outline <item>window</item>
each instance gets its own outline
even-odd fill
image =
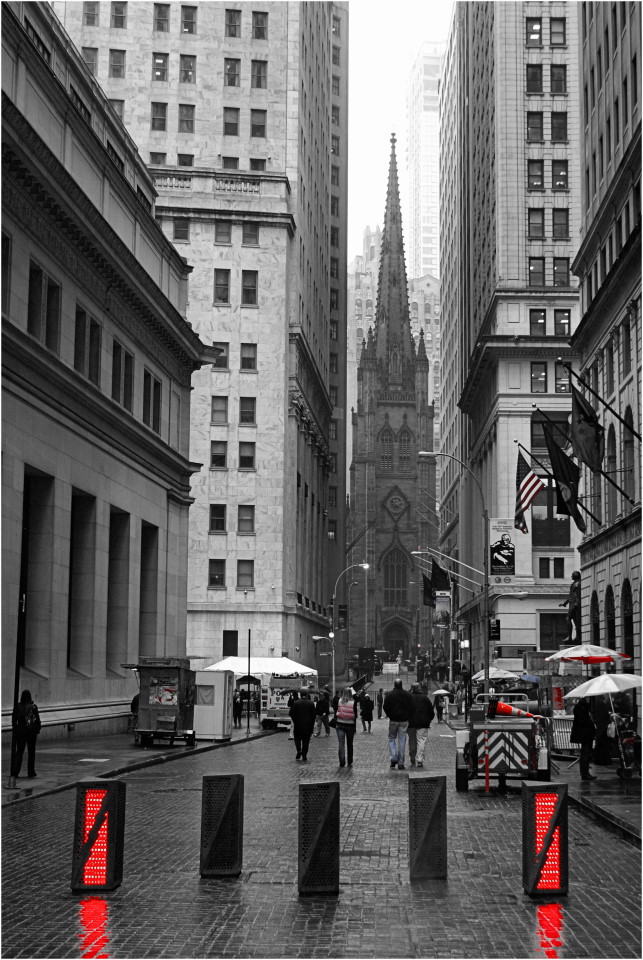
[[[409,577],[406,558],[401,550],[396,548],[388,552],[384,560],[383,568],[384,606],[389,608],[398,607],[407,607],[407,586]]]
[[[614,352],[613,345],[610,341],[605,350],[605,384],[606,394],[611,395],[614,391]]]
[[[331,155],[339,155],[340,150],[339,143],[339,137],[334,135],[331,138]]]
[[[550,46],[562,46],[566,45],[566,18],[550,18]]]
[[[568,546],[570,542],[570,517],[566,515],[560,515],[556,513],[557,501],[555,484],[546,478],[542,478],[546,484],[545,488],[538,493],[531,504],[532,516],[532,545],[542,547],[555,547]]]
[[[332,78],[332,96],[340,96],[340,77],[333,75]]]
[[[631,333],[630,321],[624,321],[621,328],[622,361],[624,374],[630,374],[632,367]]]
[[[169,30],[170,4],[154,4],[153,29],[158,32],[168,32]]]
[[[628,97],[628,82],[625,77],[622,84],[622,125],[624,130],[627,127],[629,118]]]
[[[340,65],[340,48],[336,46],[332,46],[332,65]]]
[[[227,467],[227,441],[211,441],[211,457],[210,464],[211,468],[221,469]]]
[[[329,396],[332,407],[337,405],[337,387],[332,384],[329,388]]]
[[[259,223],[244,222],[242,228],[242,244],[257,246],[259,243]]]
[[[238,59],[225,58],[224,63],[224,86],[237,87],[240,85],[240,60]]]
[[[545,282],[545,260],[541,257],[531,257],[529,260],[529,286],[544,286]]]
[[[250,170],[260,172],[266,170],[266,163],[265,159],[251,158],[250,161]]]
[[[109,78],[125,78],[125,50],[117,50],[109,49]]]
[[[555,393],[571,393],[570,382],[570,374],[562,363],[555,363]]]
[[[209,533],[217,533],[226,532],[226,504],[210,504]]]
[[[156,152],[150,152],[150,165],[166,165],[166,153]]]
[[[558,411],[546,411],[546,418],[544,413],[533,413],[531,420],[531,445],[532,449],[546,450],[546,445],[544,431],[544,424],[551,420],[556,425],[552,431],[552,436],[557,445],[564,449],[568,442],[568,438],[569,426],[568,421],[569,413]]]
[[[566,613],[539,613],[539,626],[540,650],[558,650],[564,645],[568,634],[568,625]]]
[[[1,285],[2,307],[2,312],[7,312],[9,308],[10,298],[9,294],[10,290],[11,266],[12,256],[12,238],[3,231],[2,234],[2,281]]]
[[[559,579],[563,579],[565,575],[565,567],[564,558],[561,557],[553,559],[553,574],[554,578]]]
[[[242,343],[240,355],[241,370],[257,370],[257,348],[256,344]]]
[[[328,486],[328,506],[333,508],[337,506],[337,486]]]
[[[133,388],[134,358],[118,341],[114,340],[112,358],[112,399],[129,411],[132,412]]]
[[[178,128],[179,132],[183,132],[194,133],[195,115],[195,106],[193,105],[179,104],[179,115]]]
[[[258,302],[258,271],[248,271],[244,270],[242,273],[242,305],[251,305],[256,306]]]
[[[268,22],[268,13],[262,12],[252,12],[252,35],[253,39],[267,40]]]
[[[542,362],[531,362],[531,393],[547,393],[547,364]]]
[[[185,83],[194,84],[196,81],[196,56],[180,55],[180,82]]]
[[[542,46],[542,22],[541,18],[527,18],[526,23],[526,45],[539,47]]]
[[[226,560],[209,559],[208,582],[208,586],[212,588],[225,588],[225,572]]]
[[[153,102],[151,104],[151,130],[164,131],[167,129],[167,103]]]
[[[153,53],[153,60],[152,81],[168,81],[168,67],[169,55],[161,53]]]
[[[569,236],[569,210],[566,208],[554,208],[552,212],[552,223],[553,237],[556,238],[567,239]]]
[[[256,138],[266,138],[267,110],[258,110],[254,109],[250,111],[251,117],[251,129],[250,136]]]
[[[120,100],[110,99],[109,102],[111,106],[115,113],[121,121],[123,121],[124,111],[124,101]]]
[[[544,336],[546,333],[546,311],[539,309],[533,309],[529,311],[530,327],[530,335],[535,336]]]
[[[550,559],[546,557],[539,557],[539,577],[542,579],[550,579]]]
[[[600,46],[597,51],[597,81],[599,96],[602,87],[603,81],[602,58],[602,54]]]
[[[329,519],[328,522],[327,532],[328,540],[335,541],[337,538],[337,521],[333,519]]]
[[[636,466],[633,431],[634,427],[632,409],[628,406],[626,409],[624,418],[625,422],[625,427],[622,432],[623,446],[623,479],[622,486],[626,495],[623,502],[625,511],[629,513],[633,505],[627,502],[627,497],[635,499]]]
[[[246,469],[255,470],[255,452],[256,444],[253,442],[239,442],[239,469],[245,470]]]
[[[237,560],[237,589],[254,589],[254,560]]]
[[[332,20],[332,36],[340,37],[341,22],[339,18],[333,15]]]
[[[173,239],[180,241],[189,241],[190,237],[190,222],[188,218],[175,218],[173,222]]]
[[[526,89],[527,93],[542,93],[543,89],[542,78],[542,66],[539,64],[528,64],[526,67]]]
[[[59,350],[60,313],[61,305],[61,289],[59,284],[50,277],[36,264],[32,260],[30,264],[29,277],[28,308],[28,332],[44,343],[46,347],[55,353]]]
[[[255,507],[252,505],[238,505],[238,511],[237,532],[240,534],[253,534],[255,531]]]
[[[331,227],[330,232],[330,242],[331,246],[335,247],[339,247],[339,229],[336,227]]]
[[[329,358],[329,372],[332,374],[337,374],[338,370],[338,355],[335,353],[330,353]]]
[[[528,160],[528,174],[527,183],[528,189],[538,189],[540,190],[544,188],[544,161],[540,160]]]
[[[335,166],[331,166],[331,185],[335,186],[339,186],[339,167]]]
[[[555,335],[567,338],[570,334],[571,311],[564,309],[558,309],[554,311],[554,331]]]
[[[99,2],[83,2],[83,26],[99,26]]]
[[[230,222],[224,221],[215,221],[215,243],[231,244],[231,226]]]
[[[398,447],[399,461],[399,466],[401,470],[406,470],[410,469],[411,435],[405,432],[400,434]]]
[[[230,271],[226,269],[215,269],[215,290],[214,303],[229,304],[230,280]]]
[[[338,290],[335,288],[331,288],[330,292],[330,296],[329,305],[331,310],[338,310]]]
[[[638,97],[638,82],[637,59],[636,55],[634,55],[631,62],[631,78],[632,100],[633,109],[636,106]]]
[[[562,94],[567,93],[567,82],[566,65],[551,65],[550,72],[550,79],[551,93],[556,94]]]
[[[544,218],[544,209],[538,208],[528,208],[528,235],[530,239],[541,239],[545,237]]]
[[[235,37],[237,38],[241,36],[241,11],[237,10],[226,9],[225,14],[225,37]]]
[[[614,139],[615,149],[618,144],[620,140],[620,123],[619,104],[619,100],[617,96],[614,101]]]
[[[340,108],[336,105],[332,105],[331,110],[331,123],[334,125],[339,125],[340,121]]]
[[[337,472],[337,457],[335,453],[331,453],[329,456],[329,471],[332,475]]]
[[[552,190],[568,190],[568,160],[552,160]]]
[[[197,31],[197,8],[190,6],[181,6],[181,13],[182,33],[195,34]]]
[[[607,164],[609,164],[611,160],[612,150],[611,125],[611,118],[609,115],[606,119],[606,156]]]
[[[340,209],[339,206],[339,197],[333,195],[331,198],[331,215],[335,216],[339,216]]]
[[[256,397],[239,397],[239,423],[255,425],[256,423]]]
[[[211,423],[222,424],[228,424],[228,396],[217,395],[211,397]]]
[[[127,2],[111,2],[111,19],[110,23],[112,28],[125,29],[127,24]]]
[[[161,382],[148,371],[144,371],[143,396],[143,422],[152,428],[155,432],[160,433],[161,393]]]
[[[338,341],[338,324],[336,320],[330,320],[329,327],[329,339],[332,341]]]
[[[551,118],[551,142],[564,142],[568,140],[567,127],[567,112],[556,112],[552,111]]]
[[[604,153],[603,136],[599,136],[598,153],[599,175],[599,181],[602,181],[604,174]]]
[[[240,111],[238,108],[224,107],[223,113],[224,125],[224,135],[229,136],[239,136],[239,121]]]
[[[560,258],[554,257],[553,264],[553,278],[555,287],[565,286],[569,286],[570,280],[569,258]]]
[[[228,369],[229,365],[229,344],[226,342],[213,342],[213,346],[222,352],[217,357],[211,366],[221,369]]]
[[[258,89],[267,89],[267,61],[257,60],[251,60],[251,87]]]
[[[329,427],[329,440],[337,440],[337,420],[331,420]]]
[[[339,272],[339,262],[337,258],[333,257],[330,260],[330,274],[331,278],[338,278]]]
[[[98,48],[81,47],[81,50],[83,59],[91,74],[95,76],[97,72],[98,56]]]
[[[194,155],[188,154],[179,153],[177,156],[177,163],[179,166],[190,167],[194,166]]]
[[[77,306],[75,320],[74,365],[75,369],[92,382],[98,386],[100,382],[101,327],[98,323],[87,315],[86,311]]]

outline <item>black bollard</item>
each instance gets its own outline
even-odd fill
[[[340,787],[338,781],[333,782],[300,784],[299,797],[299,828],[298,885],[299,895],[337,895],[339,891],[339,831]]]
[[[422,777],[409,777],[409,862],[410,880],[433,879],[442,879],[447,877],[447,824],[446,801],[446,777]]]
[[[205,877],[237,877],[241,873],[243,853],[244,776],[237,774],[214,776],[203,776],[200,856],[200,876]]]

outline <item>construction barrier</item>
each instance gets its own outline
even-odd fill
[[[567,717],[554,717],[552,720],[552,748],[553,752],[569,756],[580,756],[580,744],[572,744],[569,739],[573,721],[573,716]]]
[[[72,858],[71,888],[73,892],[109,891],[121,885],[123,872],[126,786],[123,781],[89,780],[81,780],[77,785],[74,838]]]
[[[409,862],[410,880],[447,878],[447,820],[446,797],[446,776],[439,777],[411,777],[408,782],[409,788]]]
[[[241,873],[243,856],[244,790],[244,776],[237,774],[203,776],[200,854],[200,875],[207,878],[216,877],[237,877]]]
[[[522,828],[523,884],[524,892],[531,896],[568,893],[568,801],[566,784],[546,783],[532,783],[523,781],[522,792]]]
[[[299,895],[335,895],[339,893],[339,845],[340,789],[339,782],[333,782],[300,784],[299,795],[299,838],[298,861],[298,885]]]

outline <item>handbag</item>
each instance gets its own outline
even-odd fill
[[[335,728],[336,728],[337,724],[337,721],[335,716],[333,716],[329,721],[329,726]]]

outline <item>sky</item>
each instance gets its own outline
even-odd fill
[[[399,142],[396,148],[401,181],[403,176],[404,145],[406,114],[406,93],[410,64],[419,51],[422,42],[436,43],[447,39],[453,7],[451,0],[349,0],[349,79],[348,210],[348,262],[361,252],[363,231],[366,226],[383,226],[391,135],[394,131]]]

